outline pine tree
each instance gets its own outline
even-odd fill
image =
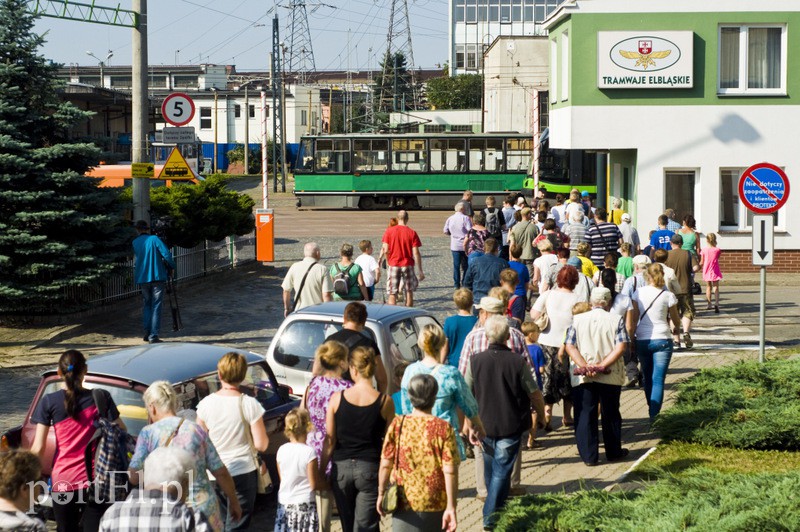
[[[374,90],[378,113],[385,115],[386,122],[391,111],[412,110],[416,108],[416,103],[414,99],[414,88],[411,74],[407,69],[407,61],[405,56],[401,51],[391,55],[388,51],[380,65],[380,71],[376,76]]]
[[[127,253],[131,230],[124,225],[116,190],[98,188],[97,181],[83,175],[89,165],[98,162],[99,150],[91,144],[69,143],[70,127],[87,119],[89,114],[58,98],[63,85],[56,76],[58,67],[37,53],[44,40],[33,32],[34,16],[27,12],[27,0],[0,0],[0,312],[31,315],[69,309],[75,302],[66,295],[70,287],[97,285]]]

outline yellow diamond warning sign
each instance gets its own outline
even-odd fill
[[[159,179],[176,180],[192,180],[195,176],[185,159],[179,151],[177,147],[174,147],[161,170],[157,178]]]

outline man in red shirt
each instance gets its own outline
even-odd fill
[[[408,214],[406,210],[400,210],[397,215],[398,225],[390,227],[386,230],[382,239],[382,246],[379,263],[386,257],[388,265],[388,271],[386,288],[388,295],[388,304],[395,305],[397,294],[404,289],[406,306],[413,307],[413,292],[417,289],[419,281],[423,281],[425,277],[422,268],[422,260],[420,252],[421,242],[416,231],[407,226]],[[415,274],[415,264],[419,270],[419,276]]]

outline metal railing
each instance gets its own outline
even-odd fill
[[[175,247],[171,250],[176,263],[175,278],[177,282],[202,277],[212,272],[231,268],[255,260],[255,233],[250,233],[246,235],[229,237],[222,241],[216,242],[207,241],[193,248]],[[80,287],[69,287],[66,291],[66,299],[71,302],[92,306],[105,305],[134,296],[139,294],[139,288],[134,282],[134,261],[132,257],[123,263],[117,272],[100,284]]]

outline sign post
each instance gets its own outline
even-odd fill
[[[760,303],[759,326],[759,362],[763,363],[765,358],[766,276],[766,267],[774,264],[774,219],[772,215],[787,202],[789,194],[789,181],[783,169],[769,163],[759,163],[750,167],[743,172],[739,182],[739,196],[744,205],[755,214],[752,224],[753,243],[752,248],[753,266],[760,266]]]

